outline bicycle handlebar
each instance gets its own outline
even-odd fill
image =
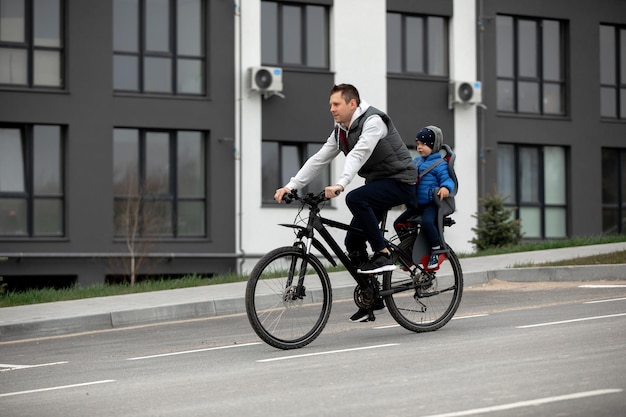
[[[293,201],[300,201],[304,204],[314,207],[325,201],[330,200],[325,197],[325,191],[322,191],[316,194],[314,193],[309,193],[301,197],[295,189],[289,193],[285,194],[281,200],[287,204],[289,204]],[[340,192],[336,192],[337,195]]]

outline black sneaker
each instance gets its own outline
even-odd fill
[[[355,314],[351,316],[349,320],[352,322],[365,322],[370,321],[370,309],[360,308]],[[371,307],[372,317],[374,320],[375,318],[373,314],[375,312],[381,314],[387,312],[387,308],[386,307],[383,300],[380,298],[378,298]]]
[[[392,262],[390,254],[381,252],[375,252],[372,256],[368,262],[360,267],[356,272],[363,274],[374,274],[393,270],[397,268]]]

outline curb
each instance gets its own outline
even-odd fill
[[[117,329],[134,326],[154,324],[175,321],[245,313],[245,303],[243,293],[241,297],[227,298],[220,298],[204,301],[173,303],[151,307],[133,308],[100,313],[78,315],[74,317],[39,319],[8,324],[0,324],[0,341],[3,342],[45,337],[65,335],[93,331]],[[464,286],[469,287],[483,284],[493,279],[514,282],[575,282],[624,279],[626,275],[626,264],[613,265],[512,268],[464,273]],[[333,300],[346,300],[353,298],[354,284],[348,281],[338,281],[336,286],[332,287]]]

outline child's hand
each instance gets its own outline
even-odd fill
[[[441,187],[437,193],[440,198],[440,200],[444,200],[443,199],[448,197],[449,195],[449,190],[445,187]]]

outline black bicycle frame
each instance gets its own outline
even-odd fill
[[[298,234],[298,238],[307,237],[309,241],[333,266],[337,265],[335,261],[324,245],[314,236],[313,229],[317,231],[321,237],[329,246],[332,251],[346,268],[355,281],[363,288],[370,286],[370,280],[368,275],[359,274],[349,257],[345,253],[341,247],[332,236],[325,226],[351,232],[364,236],[364,232],[359,228],[323,217],[319,215],[319,207],[312,208],[311,206],[308,223],[306,227],[292,224],[281,224],[282,226],[295,228],[301,230]],[[386,239],[385,240],[386,245],[396,249],[398,248]],[[381,220],[383,224],[386,222],[387,215],[386,212]],[[302,248],[306,251],[310,248]]]

